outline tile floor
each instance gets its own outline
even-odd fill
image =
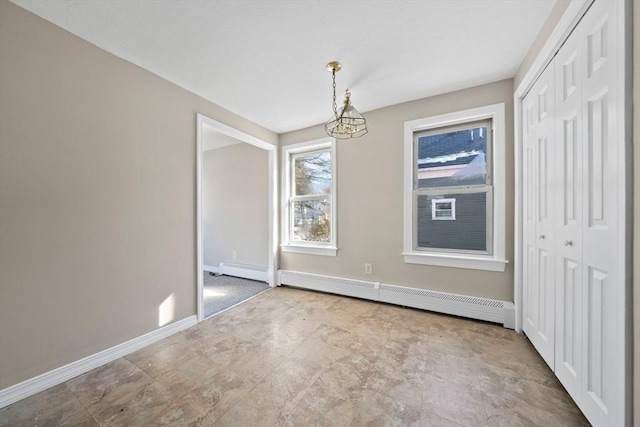
[[[570,426],[589,425],[562,387],[525,338],[500,326],[384,304],[288,288],[276,288],[187,330],[74,379],[9,406],[0,411],[0,426],[73,425],[315,426]]]

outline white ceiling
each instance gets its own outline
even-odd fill
[[[324,69],[327,62],[337,60],[343,63],[343,70],[337,74],[338,99],[342,99],[345,89],[351,88],[353,105],[363,112],[399,103],[512,77],[516,71],[554,5],[555,0],[342,0],[67,0],[11,0],[17,4],[106,50],[280,134],[324,122],[331,116],[331,74]]]

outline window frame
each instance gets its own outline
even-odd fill
[[[506,173],[505,156],[505,103],[499,103],[405,122],[404,128],[404,244],[402,253],[405,263],[442,266],[493,271],[504,271],[508,262],[505,258],[505,236],[506,230],[505,207],[505,177]],[[490,253],[480,253],[476,251],[448,250],[423,248],[417,248],[417,220],[415,212],[417,197],[415,190],[416,170],[416,142],[415,134],[433,130],[436,134],[438,128],[468,125],[483,120],[490,120],[492,125],[492,137],[491,146],[487,145],[487,199],[492,208],[490,225],[488,223],[488,234],[487,247]],[[459,187],[439,187],[431,190],[432,193],[449,194],[466,190]]]
[[[282,241],[280,248],[284,252],[328,256],[337,256],[337,218],[336,151],[335,138],[322,138],[315,140],[288,145],[282,147],[282,201],[281,205],[282,213],[282,223],[281,227]],[[293,157],[321,151],[329,151],[331,156],[331,193],[319,195],[295,195],[292,187],[294,182]],[[292,207],[294,201],[309,200],[330,199],[330,242],[318,242],[294,240],[292,234],[293,216]]]
[[[413,249],[418,252],[435,252],[488,255],[493,254],[493,239],[491,234],[493,229],[493,209],[489,209],[489,206],[493,207],[493,163],[492,159],[493,149],[493,122],[490,118],[481,120],[467,121],[455,124],[431,127],[426,130],[413,132],[414,156],[413,160],[414,172],[413,179],[414,184],[413,193],[414,200],[413,225],[417,234],[418,224],[418,216],[417,201],[420,196],[430,196],[434,197],[454,194],[458,195],[465,194],[485,193],[487,210],[485,229],[485,236],[486,250],[438,248],[420,247],[414,238]],[[453,186],[418,187],[418,157],[419,137],[430,136],[479,128],[487,127],[487,140],[485,164],[485,183]],[[439,218],[436,220],[449,220],[449,218]]]

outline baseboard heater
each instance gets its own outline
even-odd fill
[[[505,328],[515,329],[515,311],[513,302],[413,288],[383,283],[363,281],[306,273],[284,270],[279,270],[279,284],[366,299],[454,315],[503,324]]]
[[[258,281],[267,282],[267,267],[237,263],[229,262],[221,262],[217,268],[214,267],[204,266],[204,270],[218,274],[244,278]]]

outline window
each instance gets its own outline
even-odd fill
[[[334,139],[327,138],[283,147],[283,251],[290,252],[335,256],[336,252],[335,178],[335,160]]]
[[[499,271],[503,271],[505,266],[504,251],[504,103],[405,123],[405,217],[404,262]]]
[[[432,220],[455,220],[455,206],[456,198],[450,199],[431,199],[432,205]]]

